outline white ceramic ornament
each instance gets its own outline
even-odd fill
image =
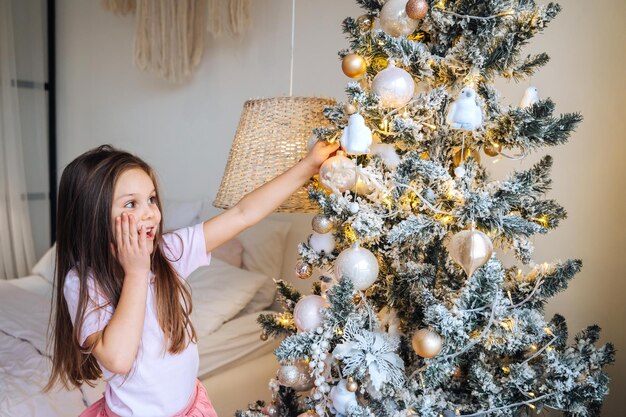
[[[477,129],[482,125],[483,119],[482,111],[476,100],[476,93],[471,87],[464,87],[459,94],[456,100],[450,104],[446,119],[447,123],[452,127],[456,129],[473,130]]]
[[[384,32],[393,37],[405,36],[411,34],[418,28],[419,20],[411,19],[406,12],[406,5],[409,0],[389,0],[384,5],[381,10],[379,18],[381,27]]]
[[[477,230],[464,230],[454,235],[451,239],[448,246],[448,252],[453,260],[462,266],[468,277],[471,277],[474,271],[488,262],[493,253],[493,246],[492,242],[488,236],[482,232]]]
[[[538,89],[535,87],[531,86],[526,89],[523,97],[520,103],[520,107],[525,108],[527,108],[531,106],[539,101],[539,96]]]
[[[321,183],[335,193],[341,193],[352,188],[356,183],[356,165],[352,160],[346,157],[344,152],[340,151],[337,151],[336,156],[329,158],[321,165],[319,175]]]
[[[344,277],[350,279],[357,290],[365,290],[375,282],[378,276],[379,268],[378,261],[376,257],[372,252],[365,248],[360,247],[356,242],[351,248],[342,251],[335,261],[335,273],[338,278]]]
[[[373,155],[379,156],[382,160],[385,166],[389,169],[394,169],[398,166],[400,162],[400,158],[397,153],[393,144],[373,143],[370,148]]]
[[[309,238],[309,244],[314,251],[319,254],[324,253],[328,254],[332,253],[336,244],[332,232],[326,233],[321,233],[313,232]]]
[[[364,118],[360,114],[356,113],[350,116],[348,120],[348,125],[343,130],[341,138],[341,144],[346,153],[350,155],[356,155],[369,154],[370,150],[369,148],[372,142],[372,132],[365,124]]]
[[[397,108],[402,106],[409,102],[413,97],[415,90],[415,86],[413,78],[408,72],[401,68],[397,68],[391,61],[388,67],[378,73],[374,78],[372,82],[372,91],[381,97],[380,104],[386,108]]]
[[[316,295],[309,295],[301,298],[296,304],[293,314],[295,324],[299,331],[313,331],[322,324],[323,320],[322,309],[327,306],[326,301],[323,297]]]
[[[349,408],[353,407],[358,406],[356,395],[354,392],[350,392],[347,388],[347,379],[341,379],[339,383],[330,390],[329,396],[332,402],[332,406],[331,411],[335,414],[341,414],[345,415],[349,409]]]

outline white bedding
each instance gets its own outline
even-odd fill
[[[95,388],[85,387],[80,390],[59,390],[45,395],[41,393],[41,389],[45,384],[49,375],[49,355],[46,351],[46,335],[49,317],[51,285],[41,277],[33,276],[9,281],[0,281],[0,417],[28,416],[47,417],[76,417],[85,407],[101,397],[105,385],[102,381]],[[200,356],[199,378],[203,379],[212,376],[229,367],[266,353],[276,346],[271,342],[262,342],[259,338],[260,330],[255,321],[259,313],[253,313],[238,317],[226,323],[210,335],[200,338],[198,345]]]

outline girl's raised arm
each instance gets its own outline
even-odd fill
[[[319,170],[322,163],[334,152],[338,149],[339,144],[319,140],[306,157],[282,174],[246,195],[232,208],[219,215],[205,221],[203,227],[207,253],[223,243],[231,239],[247,228],[257,223],[271,213]]]

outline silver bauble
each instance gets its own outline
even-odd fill
[[[312,274],[312,269],[311,265],[301,260],[296,261],[295,269],[296,275],[301,279],[305,279],[309,278]]]
[[[309,238],[309,244],[314,251],[319,254],[324,253],[328,254],[332,253],[335,248],[336,244],[332,233],[321,233],[313,232]]]
[[[312,222],[312,227],[315,232],[322,234],[330,232],[333,228],[333,224],[331,220],[326,216],[322,214],[318,214],[313,217]]]
[[[418,28],[419,20],[411,19],[406,12],[406,7],[408,0],[390,0],[385,3],[380,12],[380,26],[384,32],[393,37],[397,37],[410,34]]]
[[[442,350],[442,339],[438,334],[427,329],[420,329],[413,335],[412,342],[412,346],[416,354],[424,358],[431,358],[437,355]]]
[[[375,255],[367,249],[360,247],[358,243],[354,243],[352,247],[341,252],[335,262],[335,273],[338,278],[347,278],[351,280],[356,290],[365,290],[375,282],[378,276],[379,268],[378,261]]]
[[[277,417],[278,415],[278,410],[276,406],[274,405],[269,405],[267,408],[267,415],[270,417]]]
[[[332,191],[341,193],[352,188],[356,182],[356,165],[352,160],[346,157],[344,152],[340,151],[337,151],[336,155],[328,159],[321,165],[319,173],[320,182]]]
[[[277,377],[280,384],[287,387],[291,387],[299,382],[301,377],[301,370],[295,365],[282,365],[279,369],[277,373]]]
[[[309,295],[301,298],[296,304],[293,314],[295,324],[299,331],[313,331],[323,323],[323,315],[321,310],[327,306],[326,301],[323,297],[316,295]]]
[[[377,74],[372,81],[372,91],[381,97],[380,103],[383,107],[390,108],[397,108],[402,106],[409,102],[413,97],[415,90],[415,86],[413,78],[408,72],[401,68],[398,68],[391,62],[388,67]]]
[[[477,230],[464,230],[454,235],[451,239],[448,245],[448,251],[452,259],[460,265],[469,277],[473,274],[475,270],[487,263],[493,254],[493,246],[492,242],[488,236],[482,232]]]

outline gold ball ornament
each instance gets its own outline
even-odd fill
[[[495,144],[491,143],[484,146],[483,150],[485,154],[491,157],[494,157],[499,155],[501,147],[499,144]]]
[[[356,392],[358,389],[358,384],[352,377],[348,377],[347,381],[346,388],[349,392]]]
[[[448,251],[452,259],[461,266],[469,278],[479,268],[488,262],[493,253],[493,244],[490,238],[483,232],[476,230],[464,230],[454,235],[451,239],[448,245]]]
[[[358,111],[357,107],[353,104],[349,103],[346,103],[343,108],[343,110],[346,115],[350,115],[354,114]]]
[[[412,19],[419,20],[423,19],[426,15],[428,11],[428,4],[426,0],[409,0],[406,5],[406,9],[405,10],[408,17]]]
[[[416,354],[424,358],[431,358],[437,355],[442,350],[442,338],[438,334],[427,329],[420,329],[413,335],[412,342],[412,346]]]
[[[456,168],[466,161],[471,156],[476,162],[480,162],[480,155],[478,151],[474,149],[474,150],[466,148],[461,152],[461,148],[454,154],[453,159],[453,163]],[[461,153],[463,152],[463,157],[461,157]],[[460,160],[463,159],[462,161]]]
[[[360,55],[352,53],[354,54],[349,54],[344,57],[342,63],[342,69],[345,75],[351,78],[358,78],[362,77],[365,73],[367,68],[365,60]]]
[[[300,260],[296,262],[295,269],[296,275],[301,279],[308,279],[312,274],[312,266],[307,263],[301,260]]]
[[[360,31],[363,32],[371,31],[373,29],[374,25],[374,17],[369,15],[361,15],[356,19],[356,23]]]
[[[268,339],[268,337],[267,333],[263,332],[260,336],[260,340],[265,341],[269,340]]]
[[[330,232],[333,228],[333,224],[331,220],[326,216],[322,214],[318,214],[313,217],[312,222],[312,227],[315,232],[320,233],[326,233]]]

